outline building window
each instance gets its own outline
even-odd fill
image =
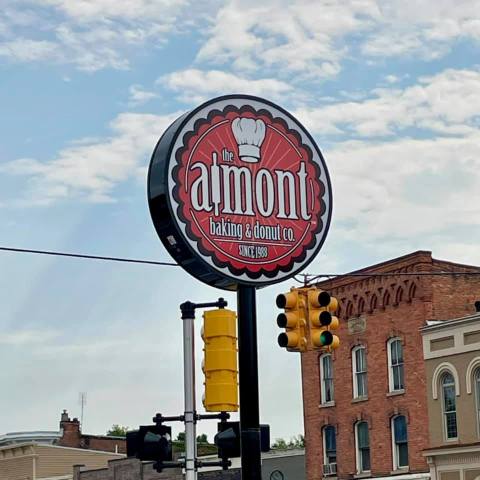
[[[389,372],[389,391],[392,392],[402,390],[404,389],[404,372],[403,349],[401,340],[397,338],[388,340],[387,349]]]
[[[336,465],[336,439],[335,428],[330,425],[326,425],[323,430],[323,436],[324,466],[329,466]],[[336,469],[331,467],[329,468],[324,468],[324,473],[328,474],[332,474],[336,473]]]
[[[366,355],[366,351],[364,346],[357,346],[352,351],[352,357],[353,379],[353,394],[354,398],[366,397],[368,392],[367,391],[367,372]]]
[[[392,433],[393,455],[393,469],[396,470],[408,467],[408,447],[407,430],[406,417],[401,415],[392,418]]]
[[[326,404],[330,403],[334,401],[334,395],[333,372],[333,365],[332,358],[331,354],[325,354],[320,357],[320,370],[321,392],[321,403]]]
[[[448,372],[443,375],[441,380],[442,384],[443,402],[444,424],[446,439],[449,440],[457,438],[457,430],[456,407],[456,401],[455,382],[452,374]]]
[[[369,435],[368,426],[367,422],[358,422],[355,429],[356,449],[357,469],[358,473],[369,472],[370,470],[370,454]]]

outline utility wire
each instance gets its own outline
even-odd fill
[[[427,272],[423,271],[413,272],[385,272],[381,273],[373,272],[357,272],[341,274],[337,273],[311,274],[302,274],[303,280],[297,277],[293,278],[300,283],[310,283],[318,279],[324,278],[331,279],[338,277],[380,277],[403,276],[430,276],[465,275],[480,276],[480,267],[478,271],[463,272],[455,271],[450,272],[444,271]],[[168,262],[162,262],[150,260],[119,257],[103,256],[54,251],[8,247],[0,246],[0,251],[19,253],[25,253],[65,257],[96,260],[109,261],[162,266],[171,266],[178,267],[178,263]]]
[[[161,262],[150,260],[137,259],[105,256],[100,256],[53,251],[49,251],[8,247],[0,247],[0,251],[3,251],[19,253],[25,253],[47,255],[69,257],[86,259],[97,260],[121,262],[162,266],[173,266],[178,267],[178,263],[166,262]]]

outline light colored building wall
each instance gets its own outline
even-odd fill
[[[476,480],[480,475],[480,447],[478,444],[475,446],[466,447],[458,446],[453,446],[452,449],[445,448],[439,449],[433,449],[425,452],[430,467],[431,475],[431,480]]]
[[[424,357],[426,366],[429,424],[430,446],[423,453],[430,465],[431,480],[477,480],[480,476],[480,434],[475,383],[474,379],[480,365],[480,312],[471,316],[430,325],[422,329]],[[455,381],[456,416],[458,437],[454,439],[447,439],[444,425],[442,379],[445,372],[450,372]]]
[[[427,386],[428,397],[430,446],[434,447],[450,443],[445,437],[442,401],[442,393],[441,386],[442,374],[440,373],[451,369],[448,364],[453,366],[458,377],[458,391],[459,395],[456,396],[458,442],[463,443],[472,443],[480,440],[476,406],[476,393],[474,387],[469,395],[467,392],[467,382],[466,373],[469,366],[475,359],[480,358],[480,351],[452,355],[446,358],[440,358],[428,360],[426,362],[427,379],[429,379]],[[437,395],[436,399],[433,398],[434,382],[436,383]],[[436,371],[437,373],[435,380],[433,376]],[[471,377],[476,373],[473,370]]]
[[[454,320],[423,328],[423,344],[425,363],[426,367],[430,447],[434,448],[443,445],[452,444],[452,440],[446,440],[443,412],[442,383],[443,374],[448,371],[452,373],[456,383],[456,404],[458,439],[453,442],[462,444],[480,442],[480,429],[477,411],[477,402],[474,378],[478,368],[480,368],[480,315],[476,314],[462,319]]]
[[[34,466],[35,452],[33,446],[17,446],[10,448],[0,448],[0,480],[33,480],[34,476]]]
[[[107,466],[109,460],[125,457],[122,455],[104,452],[84,450],[64,447],[41,445],[36,445],[35,450],[38,455],[37,466],[37,474],[38,478],[57,476],[64,475],[72,472],[72,466],[75,464],[82,464],[91,469],[102,468]]]
[[[0,480],[41,480],[68,476],[72,475],[73,464],[81,464],[93,469],[107,467],[108,461],[113,459],[124,458],[124,455],[107,452],[102,452],[47,445],[39,445],[34,442],[11,445],[0,447]]]

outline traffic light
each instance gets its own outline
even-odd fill
[[[205,410],[213,412],[227,411],[232,412],[238,411],[238,378],[237,357],[236,312],[221,308],[215,310],[205,311],[203,316],[204,320],[202,331],[202,338],[204,342],[204,358],[202,367],[205,377],[205,391],[203,399],[203,403]]]
[[[218,449],[218,456],[223,459],[238,457],[240,456],[240,427],[239,422],[220,422],[218,425],[218,432],[214,438],[214,442]]]
[[[339,321],[337,317],[331,314],[338,309],[338,302],[335,297],[331,297],[329,293],[315,288],[308,289],[308,313],[309,335],[311,346],[315,349],[323,349],[332,350],[338,348],[340,341],[338,337],[330,331],[339,328]]]
[[[171,427],[160,425],[149,425],[147,426],[140,426],[138,430],[127,432],[126,436],[127,452],[127,457],[135,457],[143,461],[156,461],[160,471],[162,462],[172,460]]]
[[[305,351],[307,343],[306,336],[306,292],[302,289],[298,289],[292,288],[290,292],[277,295],[276,302],[277,307],[284,309],[285,313],[280,313],[277,317],[277,325],[281,328],[285,328],[285,332],[278,335],[278,342],[281,347],[287,348],[288,351]]]
[[[218,449],[218,457],[227,459],[241,456],[240,455],[240,423],[237,421],[233,421],[229,422],[221,422],[217,424],[218,432],[214,438],[214,442]],[[261,452],[266,452],[270,451],[270,429],[268,424],[260,424],[260,442]]]

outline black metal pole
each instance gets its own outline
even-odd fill
[[[237,293],[238,328],[239,362],[240,426],[241,432],[241,454],[242,480],[261,480],[261,451],[259,415],[258,370],[257,347],[256,306],[256,292],[254,287],[239,285]]]

